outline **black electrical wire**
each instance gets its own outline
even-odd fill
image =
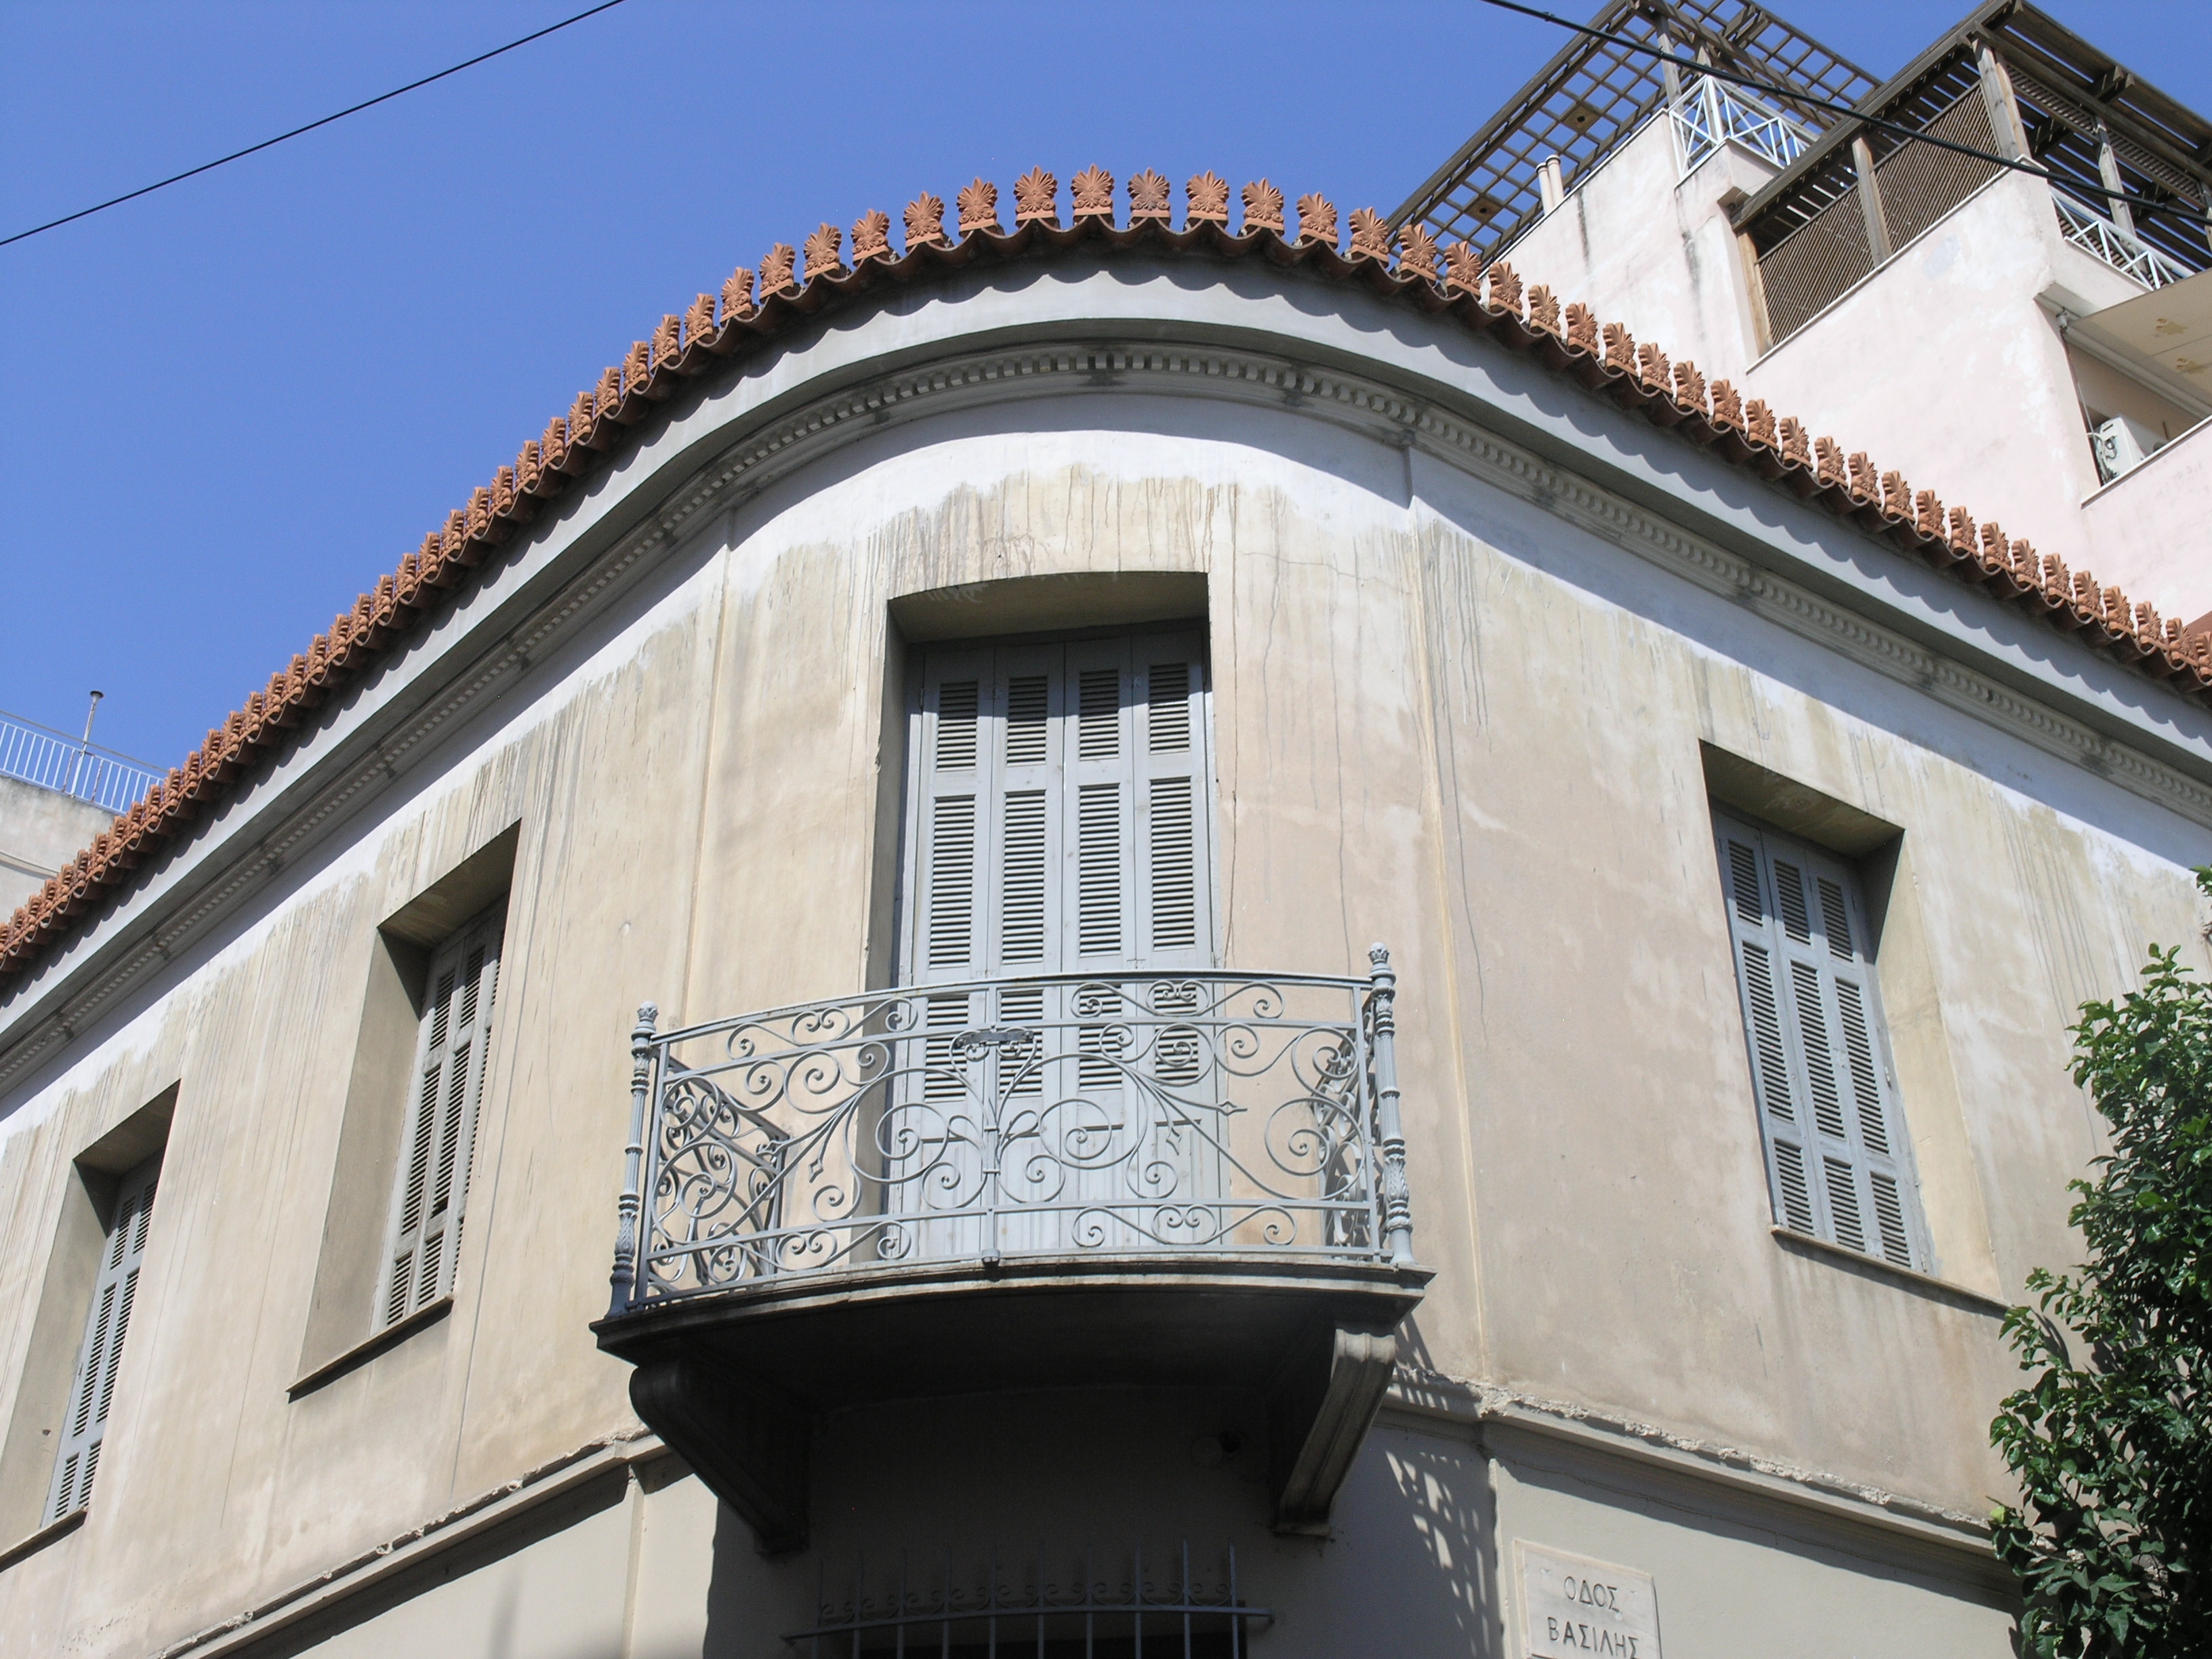
[[[625,0],[603,0],[601,3],[459,64],[279,135],[96,204],[0,239],[1,247],[117,206],[270,148],[441,80],[545,37],[623,3]]]
[[[2204,224],[2212,213],[2149,200],[2060,174],[2035,163],[1994,155],[1864,112],[1853,106],[1820,97],[1798,88],[1783,86],[1672,53],[1624,35],[1601,30],[1513,0],[1483,0],[1484,3],[1548,23],[1705,75],[1826,111],[1896,136],[1976,159],[2075,191],[2122,203],[2139,213],[2174,215],[2193,224]]]

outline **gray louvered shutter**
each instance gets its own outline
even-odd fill
[[[428,979],[413,1091],[398,1172],[377,1322],[388,1326],[451,1292],[472,1164],[481,1090],[490,1032],[505,914],[503,903],[464,927],[434,952]]]
[[[1908,1146],[1888,1060],[1868,929],[1856,874],[1842,862],[1794,840],[1716,814],[1716,828],[1751,1065],[1766,1146],[1776,1217],[1781,1225],[1903,1267],[1925,1269],[1929,1259]]]
[[[118,1182],[111,1223],[105,1241],[72,1391],[70,1395],[45,1518],[50,1523],[86,1506],[94,1481],[113,1399],[119,1362],[137,1294],[161,1162],[158,1155],[130,1171]]]
[[[1147,635],[1051,646],[1015,646],[932,653],[926,664],[914,741],[915,800],[902,961],[909,982],[921,984],[1053,973],[1209,967],[1212,958],[1210,726],[1202,635]]]

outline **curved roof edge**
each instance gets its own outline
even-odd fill
[[[849,264],[842,232],[824,222],[797,249],[778,243],[755,271],[740,265],[716,295],[702,293],[683,314],[670,313],[493,477],[237,711],[16,911],[0,933],[0,980],[20,972],[88,921],[137,868],[276,753],[307,711],[359,678],[428,620],[451,591],[548,503],[599,471],[625,436],[690,380],[720,373],[750,350],[836,301],[975,263],[1043,255],[1086,244],[1274,261],[1365,287],[1479,331],[1970,584],[1979,586],[2207,706],[2212,706],[2212,633],[2199,634],[2019,541],[1869,460],[1735,391],[1570,303],[1458,242],[1443,248],[1418,223],[1395,232],[1370,208],[1351,215],[1349,248],[1340,246],[1337,208],[1317,194],[1298,199],[1295,236],[1286,228],[1282,192],[1263,179],[1243,186],[1240,228],[1230,229],[1229,185],[1210,172],[1188,181],[1182,228],[1176,227],[1169,180],[1149,169],[1127,181],[1127,217],[1117,221],[1115,179],[1094,167],[1072,179],[1073,222],[1061,222],[1057,179],[1038,169],[1016,181],[1013,229],[1000,225],[998,187],[980,179],[957,192],[957,237],[946,231],[943,201],[926,193],[903,210],[904,252],[893,252],[887,213],[872,210],[852,227]]]

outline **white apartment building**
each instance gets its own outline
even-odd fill
[[[2212,860],[2212,655],[1919,520],[1792,436],[1423,234],[1269,186],[1086,171],[968,188],[810,235],[673,313],[25,906],[0,939],[0,1629],[22,1654],[659,1659],[830,1655],[2005,1656],[2014,1590],[1990,1550],[1990,1413],[2015,1375],[1997,1327],[2030,1269],[2072,1259],[2064,1186],[2098,1150],[2093,1113],[2067,1078],[2068,1021],[2164,940],[2209,967],[2190,866]]]
[[[2205,232],[2212,189],[2212,125],[2027,3],[1981,4],[1882,84],[1765,9],[1732,0],[1613,0],[1595,25],[1802,94],[1761,93],[1600,42],[1572,43],[1395,216],[1471,244],[1662,349],[1893,469],[2140,602],[2212,626],[2212,277]],[[2050,169],[2056,183],[1911,139],[1909,131]],[[1869,118],[1842,118],[1808,99],[1850,105]]]

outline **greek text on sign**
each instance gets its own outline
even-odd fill
[[[1654,1582],[1648,1573],[1516,1540],[1528,1659],[1662,1659]]]

